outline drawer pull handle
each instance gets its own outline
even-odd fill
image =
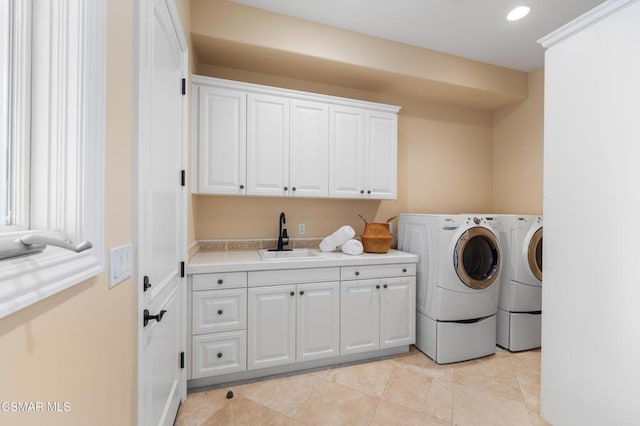
[[[300,293],[300,295],[304,295],[304,291],[301,290]]]
[[[407,271],[406,267],[405,269],[404,267],[402,270],[403,273],[406,273]]]
[[[385,284],[384,283],[383,288],[387,288],[387,284]]]
[[[379,289],[380,287],[380,285],[376,285],[376,289]]]
[[[359,271],[355,271],[355,275],[358,276],[360,275]]]
[[[218,315],[222,315],[223,314],[223,310],[221,309],[220,308],[217,312]]]
[[[294,290],[293,292],[292,290],[290,293],[290,296],[294,296],[295,294]]]
[[[223,280],[222,279],[218,279],[217,283],[220,285],[223,284]]]
[[[220,351],[217,355],[218,358],[222,358],[223,355]]]

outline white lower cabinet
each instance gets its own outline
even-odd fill
[[[415,342],[415,277],[406,277],[344,281],[341,284],[341,355],[363,352],[411,344]]]
[[[267,369],[264,374],[274,374],[267,368],[275,367],[296,370],[296,363],[320,361],[331,358],[341,363],[345,355],[357,354],[410,345],[415,342],[415,263],[400,263],[396,264],[272,270],[193,275],[190,280],[192,288],[191,307],[191,380],[224,375],[224,381],[260,376],[252,370]],[[225,375],[243,372],[238,377]]]
[[[285,286],[276,286],[249,288],[248,293],[248,369],[254,369],[277,366],[291,363],[295,361],[295,330],[296,308],[296,285],[287,285]]]
[[[295,362],[315,360],[339,355],[339,282],[328,282],[278,286],[256,287],[248,289],[248,370],[284,365]]]

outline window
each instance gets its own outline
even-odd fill
[[[91,240],[93,249],[78,253],[50,246],[40,254],[0,260],[0,318],[98,274],[103,268],[103,172],[106,36],[106,0],[69,0],[58,2],[47,0],[1,0],[0,6],[0,247],[29,233],[76,242]]]

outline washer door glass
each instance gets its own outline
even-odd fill
[[[543,229],[541,226],[534,234],[531,239],[529,243],[528,252],[528,260],[529,266],[531,271],[538,280],[542,281],[542,264],[543,242]]]
[[[499,248],[496,236],[491,231],[486,228],[480,227],[473,227],[462,234],[456,245],[454,255],[454,265],[457,274],[461,281],[467,286],[473,289],[484,289],[493,284],[496,280],[498,275],[500,263],[500,257]]]

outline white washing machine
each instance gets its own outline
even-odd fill
[[[502,229],[498,234],[503,251],[504,268],[500,278],[500,293],[497,318],[497,344],[511,351],[521,351],[541,347],[542,283],[543,222],[541,216],[529,215],[494,215],[494,220],[501,224]]]
[[[462,361],[492,354],[496,351],[496,316],[500,282],[498,278],[501,268],[501,252],[498,238],[487,221],[482,217],[462,215],[442,215],[400,214],[398,224],[398,249],[418,255],[416,282],[417,297],[416,306],[417,311],[416,346],[439,364]]]

